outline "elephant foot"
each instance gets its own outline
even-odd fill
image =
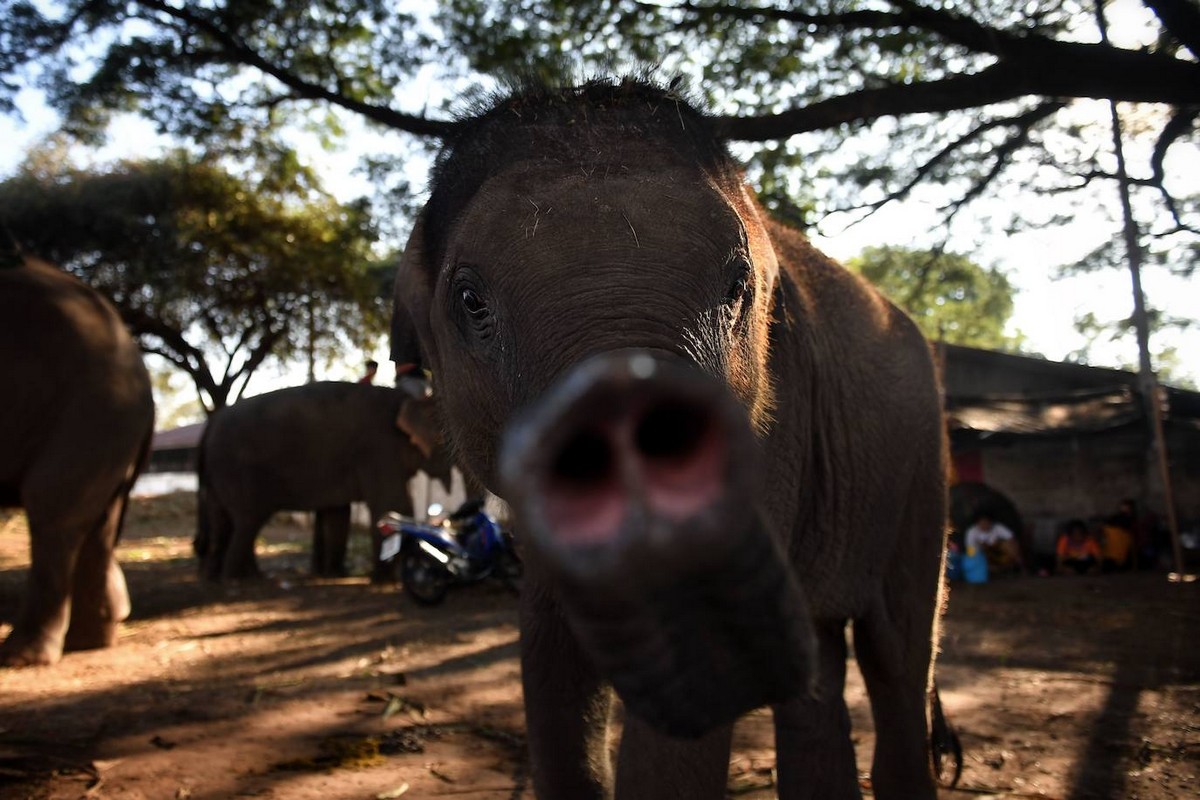
[[[697,737],[759,706],[778,703],[811,690],[815,636],[804,597],[774,537],[757,512],[758,449],[744,410],[722,385],[686,366],[638,352],[605,355],[576,368],[506,435],[501,472],[533,561],[550,575],[572,631],[601,674],[611,682],[630,712],[673,736]]]
[[[114,646],[117,642],[119,634],[119,622],[113,621],[102,621],[78,624],[73,620],[65,638],[64,647],[66,651],[79,651],[108,648]]]
[[[62,645],[53,645],[44,641],[22,641],[22,637],[14,634],[0,645],[0,667],[22,667],[51,665],[56,663],[62,658]]]
[[[214,578],[214,580],[228,581],[252,581],[264,579],[264,575],[255,564],[245,565],[238,565],[226,563],[218,578]]]

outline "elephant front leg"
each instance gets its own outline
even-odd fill
[[[696,739],[682,739],[669,737],[633,715],[627,714],[618,755],[616,800],[719,800],[726,796],[732,733],[732,725],[721,726]],[[697,703],[707,702],[705,698],[696,698]]]
[[[824,622],[817,626],[818,674],[814,691],[773,707],[776,737],[777,765],[780,800],[857,800],[861,798],[849,716],[844,700],[844,688],[847,652],[844,621]]]
[[[82,650],[109,647],[116,643],[120,623],[128,617],[131,607],[125,578],[113,552],[125,497],[114,501],[104,524],[86,537],[80,551],[74,575],[69,628],[66,635],[65,646],[67,650]]]
[[[540,798],[582,800],[612,800],[612,774],[608,731],[611,706],[611,691],[604,686],[569,630],[556,603],[547,595],[535,576],[527,573],[520,600],[521,656],[527,735],[532,763],[535,794]]]
[[[875,753],[872,764],[872,783],[876,796],[884,800],[899,798],[915,800],[933,800],[936,796],[927,710],[931,689],[930,683],[934,608],[933,597],[924,598],[911,591],[893,595],[873,608],[867,617],[855,622],[854,637],[856,655],[870,699],[876,731]]]

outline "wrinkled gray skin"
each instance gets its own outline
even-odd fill
[[[64,651],[111,646],[130,609],[124,578],[113,554],[126,507],[128,493],[146,457],[153,426],[153,405],[149,378],[139,350],[111,305],[92,289],[50,265],[30,260],[24,266],[0,267],[0,371],[6,388],[0,394],[0,507],[23,506],[30,526],[32,563],[25,595],[10,635],[0,648],[0,664],[11,666],[55,663]]]
[[[672,95],[625,84],[509,100],[450,142],[432,181],[431,198],[403,256],[396,287],[397,312],[414,323],[460,463],[513,505],[527,570],[519,614],[526,718],[537,795],[544,800],[591,798],[716,800],[725,796],[732,722],[754,706],[774,709],[780,797],[828,800],[860,796],[843,690],[849,623],[878,731],[872,773],[875,795],[884,800],[933,799],[927,716],[944,544],[944,447],[937,388],[928,348],[910,320],[857,278],[816,251],[800,234],[770,221],[742,185],[739,170],[707,135],[703,119]],[[612,686],[628,711],[615,765],[607,751]]]
[[[253,547],[259,531],[273,513],[282,510],[312,510],[321,512],[314,548],[324,572],[332,574],[344,569],[345,538],[349,529],[347,504],[354,501],[366,502],[373,522],[391,510],[410,515],[414,512],[406,483],[420,470],[450,486],[452,466],[446,455],[431,398],[415,398],[391,388],[336,382],[323,382],[278,390],[242,400],[211,416],[200,447],[198,525],[195,546],[202,574],[209,579],[251,578],[259,574]],[[372,530],[373,551],[377,557],[381,538]],[[375,557],[376,579],[386,576]]]

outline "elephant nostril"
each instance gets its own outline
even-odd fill
[[[581,486],[602,482],[612,471],[615,459],[611,446],[607,438],[598,432],[588,430],[575,435],[563,446],[555,460],[552,469],[554,476],[565,483]]]
[[[689,459],[706,439],[712,419],[705,410],[693,404],[680,401],[668,401],[659,404],[648,411],[638,423],[635,433],[635,440],[638,451],[648,459],[659,461],[684,461]]]

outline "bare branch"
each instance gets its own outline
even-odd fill
[[[799,133],[832,128],[842,124],[922,112],[933,113],[974,108],[1028,96],[1063,98],[1081,97],[1179,104],[1200,104],[1200,65],[1156,54],[1123,50],[1099,45],[1057,42],[1034,58],[999,62],[975,74],[916,84],[896,84],[881,88],[865,89],[774,114],[744,117],[718,116],[713,119],[719,133],[733,140],[760,141],[784,138]]]
[[[1164,127],[1155,145],[1151,160],[1151,167],[1155,179],[1161,183],[1164,178],[1164,160],[1169,149],[1174,142],[1191,131],[1197,119],[1200,115],[1200,106],[1179,108]]]
[[[749,21],[783,21],[809,26],[825,27],[838,30],[873,29],[883,29],[903,27],[904,21],[901,15],[890,12],[866,10],[840,13],[807,13],[799,10],[768,7],[750,7],[727,3],[702,4],[689,2],[666,8],[688,12],[694,18],[720,16]],[[645,3],[637,3],[640,8],[651,13],[660,13],[664,7]]]
[[[1020,34],[986,26],[952,12],[928,8],[910,0],[889,0],[891,4],[901,9],[900,16],[908,26],[938,34],[946,40],[960,45],[972,51],[990,53],[1004,57],[1017,56],[1031,48],[1057,44],[1054,40],[1024,30]]]
[[[985,192],[987,188],[993,184],[1009,164],[1014,154],[1023,148],[1029,141],[1032,125],[1017,129],[998,147],[992,153],[994,159],[989,171],[958,199],[949,203],[940,210],[944,212],[943,225],[947,227],[958,213]]]
[[[904,199],[941,164],[947,161],[962,148],[976,141],[988,132],[999,128],[1014,127],[1027,133],[1038,123],[1065,107],[1065,102],[1045,102],[1018,116],[997,118],[981,123],[946,145],[914,171],[909,180],[899,187],[888,192],[885,197],[877,201],[857,207],[841,210],[846,211],[869,209],[868,213],[859,220],[865,219],[889,203]]]
[[[251,47],[241,38],[227,31],[203,15],[184,8],[178,8],[160,0],[141,0],[140,4],[184,23],[212,37],[240,62],[273,77],[305,99],[327,101],[389,127],[424,136],[445,137],[454,127],[453,123],[399,112],[391,108],[355,100],[344,95],[303,79],[283,67],[268,60]]]
[[[1143,0],[1146,6],[1152,9],[1170,34],[1196,57],[1200,59],[1200,9],[1193,0]]]

